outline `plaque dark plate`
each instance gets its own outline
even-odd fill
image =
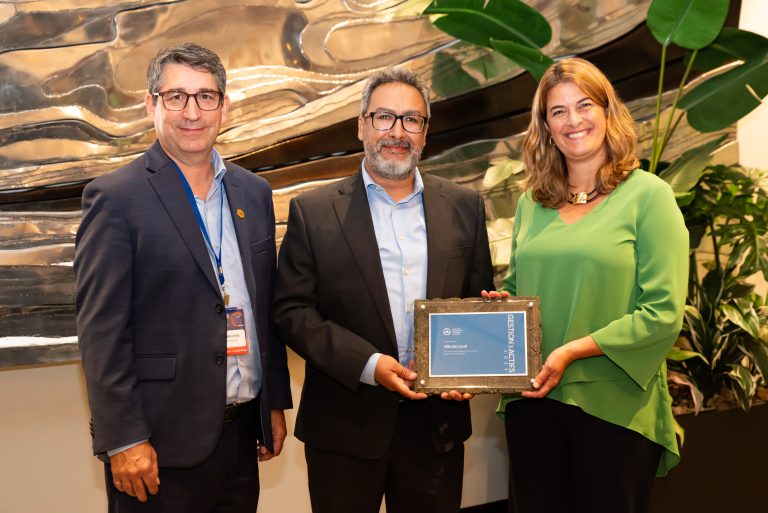
[[[541,326],[539,297],[519,297],[491,300],[481,298],[418,300],[414,301],[415,315],[414,346],[417,377],[413,390],[430,394],[453,390],[475,394],[486,393],[507,393],[516,394],[533,389],[531,382],[541,369]]]

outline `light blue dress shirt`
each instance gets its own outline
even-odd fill
[[[362,173],[380,256],[397,343],[400,363],[407,367],[414,357],[413,348],[414,323],[413,304],[415,299],[426,298],[427,272],[428,266],[427,235],[423,202],[423,183],[419,171],[415,170],[413,192],[396,202],[382,187],[375,183],[366,170],[363,162]],[[368,361],[361,375],[360,382],[375,385],[374,369],[382,353],[375,353]]]
[[[219,227],[222,226],[221,246],[222,267],[225,280],[224,286],[230,297],[228,307],[243,308],[249,349],[247,355],[227,356],[226,403],[241,403],[256,398],[261,388],[262,378],[259,347],[252,307],[245,280],[243,266],[235,230],[225,191],[222,182],[226,169],[223,160],[214,148],[212,154],[212,163],[214,171],[214,178],[205,200],[195,196],[196,205],[204,222],[214,250],[218,253],[220,240]],[[217,273],[215,254],[206,243],[214,272]],[[223,209],[220,203],[223,193]],[[224,215],[220,224],[220,214]]]

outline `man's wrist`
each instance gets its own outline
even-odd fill
[[[112,457],[117,454],[144,443],[150,439],[144,439],[107,451],[107,456],[111,458]]]
[[[362,383],[367,384],[373,386],[379,386],[375,379],[375,370],[382,353],[375,353],[371,355],[362,372],[359,381]]]

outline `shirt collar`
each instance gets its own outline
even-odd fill
[[[214,175],[213,180],[220,184],[223,177],[226,172],[226,167],[223,160],[220,155],[215,148],[212,151],[211,163],[214,171]]]
[[[365,164],[365,160],[362,161],[362,175],[365,187],[369,191],[377,191],[386,194],[386,197],[391,199],[384,189],[379,184],[375,183],[366,169]],[[418,167],[414,171],[414,188],[412,193],[401,199],[398,203],[404,203],[409,201],[414,197],[421,194],[424,188],[422,179]]]

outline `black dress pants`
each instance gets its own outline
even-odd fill
[[[509,513],[648,513],[650,494],[662,447],[633,431],[599,419],[586,413],[578,407],[546,399],[523,399],[508,403],[505,413],[505,423],[510,465]]]
[[[193,468],[171,469],[162,467],[162,454],[158,454],[160,484],[158,494],[148,496],[147,502],[142,503],[137,499],[117,490],[114,486],[109,463],[105,465],[108,504],[110,513],[255,513],[259,496],[259,484],[257,442],[259,427],[259,411],[258,400],[253,400],[238,418],[224,423],[217,446],[207,461]]]
[[[400,404],[395,432],[389,451],[380,459],[364,459],[306,446],[305,451],[308,469],[309,489],[313,513],[378,513],[383,495],[386,502],[387,513],[458,513],[460,508],[463,476],[464,446],[459,444],[445,454],[438,454],[435,450],[430,425],[428,421],[426,401],[407,401]]]

